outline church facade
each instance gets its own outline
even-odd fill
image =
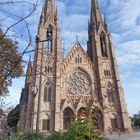
[[[25,86],[22,90],[20,101],[20,119],[18,123],[18,130],[22,132],[31,129],[35,130],[37,129],[42,132],[47,132],[53,130],[57,131],[62,130],[66,130],[71,122],[74,115],[78,115],[82,109],[86,106],[87,103],[93,101],[93,104],[99,108],[101,114],[98,121],[98,127],[107,132],[109,129],[124,128],[131,130],[131,125],[124,96],[122,85],[120,79],[116,58],[111,36],[108,30],[108,27],[105,18],[103,21],[97,0],[91,0],[91,14],[88,26],[88,34],[87,51],[86,53],[77,39],[71,50],[65,58],[62,58],[61,37],[57,14],[57,10],[55,6],[54,0],[45,0],[45,2],[41,15],[38,29],[34,59],[33,63],[30,61],[28,65]]]

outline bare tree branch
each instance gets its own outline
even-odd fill
[[[30,30],[28,24],[26,20],[27,19],[33,14],[37,7],[38,1],[39,0],[35,0],[37,1],[35,3],[31,3],[26,1],[14,1],[9,3],[13,4],[11,3],[17,3],[15,2],[19,3],[23,3],[21,2],[27,3],[33,6],[33,8],[31,12],[26,15],[27,16],[21,17],[19,16],[9,12],[5,10],[1,9],[0,10],[1,11],[8,14],[8,16],[13,16],[18,18],[19,20],[15,22],[15,23],[11,25],[6,29],[5,34],[4,32],[0,39],[1,40],[5,37],[9,30],[11,30],[11,28],[22,22],[24,22],[27,30],[29,40],[27,41],[29,41],[28,44],[24,50],[21,54],[21,56],[17,62],[15,64],[13,69],[11,70],[9,70],[8,74],[5,75],[3,81],[2,79],[2,83],[0,84],[4,84],[4,83],[8,76],[9,76],[13,73],[16,68],[21,62],[24,55],[28,49],[31,45],[32,38],[31,37]],[[8,2],[1,2],[0,4],[5,4]],[[11,77],[10,81],[12,79]]]

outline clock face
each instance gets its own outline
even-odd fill
[[[110,90],[112,89],[112,83],[109,81],[106,86],[107,89]]]
[[[52,61],[50,54],[48,57],[47,55],[46,63],[49,64],[51,63],[51,59]]]
[[[47,59],[46,62],[48,64],[50,64],[50,59]]]
[[[74,94],[87,94],[90,90],[90,81],[87,75],[88,74],[86,74],[82,72],[77,72],[73,73],[70,77],[69,82],[69,91]]]
[[[103,63],[103,67],[106,69],[110,69],[110,65],[106,63]]]

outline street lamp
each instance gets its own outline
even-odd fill
[[[42,86],[41,88],[42,84],[42,76],[43,62],[43,42],[49,41],[48,42],[48,52],[52,50],[50,49],[52,49],[50,45],[52,45],[52,28],[50,25],[47,29],[47,33],[46,38],[45,40],[40,40],[39,36],[36,36],[36,43],[42,42],[41,53],[41,59],[40,72],[39,77],[40,75],[39,79],[39,83],[38,94],[38,99],[37,114],[37,119],[36,122],[37,120],[36,125],[36,132],[39,132],[40,118],[40,110],[41,98]]]
[[[39,77],[40,75],[39,79],[39,83],[38,94],[38,100],[37,113],[36,127],[36,132],[38,133],[39,132],[40,120],[40,110],[41,98],[42,86],[41,88],[42,84],[42,75],[43,61],[43,42],[46,42],[48,40],[40,40],[38,36],[36,38],[36,43],[42,42],[41,53],[41,59],[40,72]]]

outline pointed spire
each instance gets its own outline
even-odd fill
[[[56,9],[54,0],[45,0],[45,1],[42,11],[40,20],[40,24],[45,24],[47,21],[49,17],[49,21],[51,19],[53,23],[55,18],[56,18],[57,14],[57,10]]]
[[[98,2],[98,0],[91,0],[91,23],[95,23],[97,25],[101,22],[102,24],[103,22],[100,10]]]
[[[25,82],[26,80],[25,85],[30,82],[31,77],[32,73],[32,66],[31,57],[30,55],[29,60],[26,73],[26,78]]]
[[[104,13],[104,26],[106,31],[108,31],[108,27],[106,19],[106,15]]]
[[[28,63],[26,75],[29,76],[27,75],[31,75],[32,69],[32,67],[31,56],[29,58],[29,62]]]

